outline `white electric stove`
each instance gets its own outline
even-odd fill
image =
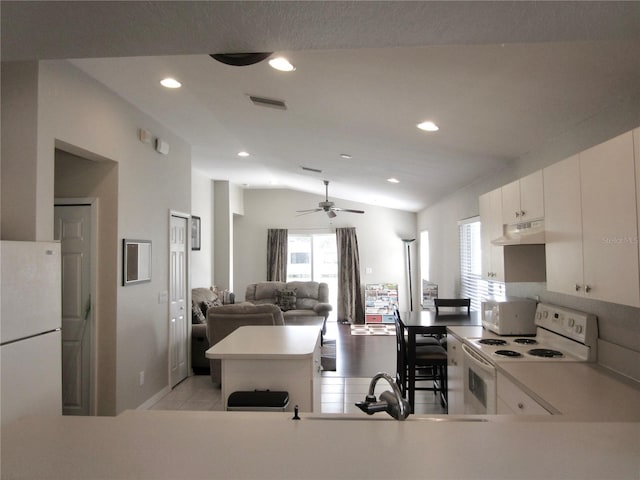
[[[580,361],[593,362],[597,360],[597,342],[598,334],[597,319],[595,315],[548,304],[539,303],[536,308],[535,321],[537,327],[535,336],[501,336],[485,330],[482,338],[472,338],[468,340],[476,351],[493,363],[508,361],[537,361],[576,362]]]

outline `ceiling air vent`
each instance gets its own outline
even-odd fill
[[[301,166],[302,170],[303,170],[316,173],[322,173],[322,170],[317,169],[309,167]]]
[[[283,110],[287,109],[286,105],[284,101],[272,99],[268,98],[249,95],[250,100],[252,101],[254,105],[279,109]]]

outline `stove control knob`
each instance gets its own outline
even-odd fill
[[[573,327],[575,324],[575,320],[573,318],[569,318],[568,321],[568,325],[569,327]]]
[[[581,325],[576,325],[575,329],[576,333],[581,334],[582,334],[583,330],[583,326]]]

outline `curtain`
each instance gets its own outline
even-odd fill
[[[286,282],[287,276],[288,233],[288,229],[268,229],[267,262],[267,281],[275,281]]]
[[[336,235],[338,258],[338,320],[344,322],[360,324],[364,324],[364,313],[360,282],[360,274],[359,255],[356,228],[350,227],[348,228],[336,228]]]

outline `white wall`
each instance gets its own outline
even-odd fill
[[[25,125],[21,118],[18,128],[37,133],[36,170],[4,169],[5,162],[16,164],[22,160],[18,157],[3,158],[3,180],[24,184],[23,176],[36,174],[34,195],[37,199],[36,205],[20,203],[21,198],[3,198],[3,202],[10,202],[23,208],[23,214],[37,222],[34,230],[38,240],[52,240],[53,231],[54,147],[64,145],[73,150],[118,163],[117,221],[118,263],[117,282],[121,280],[121,238],[150,239],[153,246],[152,282],[125,287],[118,285],[115,298],[105,298],[107,294],[100,290],[101,299],[117,306],[113,338],[100,338],[98,342],[115,342],[117,356],[113,389],[115,398],[103,414],[110,414],[136,407],[168,386],[168,304],[159,302],[159,294],[168,290],[168,230],[170,210],[190,212],[191,153],[189,144],[65,61],[39,62],[38,87],[37,98],[38,112],[36,125]],[[163,156],[154,151],[152,145],[138,142],[137,128],[144,128],[167,141],[171,146],[169,155]],[[21,75],[11,76],[11,69],[5,69],[3,64],[3,86],[12,81],[21,82]],[[138,380],[140,371],[145,371],[145,383],[140,387]],[[3,118],[3,130],[11,126],[11,119]],[[98,395],[109,393],[110,387],[98,391]],[[8,128],[15,134],[17,128]]]
[[[213,211],[214,205],[213,188],[214,182],[209,178],[194,170],[191,176],[191,214],[201,218],[201,250],[191,250],[191,288],[204,287],[209,287],[214,284],[213,279],[214,260],[213,255],[213,240],[214,222]]]
[[[234,220],[234,279],[233,289],[238,300],[244,299],[246,286],[250,283],[266,280],[267,232],[268,228],[285,228],[294,233],[319,233],[334,232],[336,227],[355,227],[357,231],[360,257],[362,287],[367,283],[390,282],[399,284],[401,308],[408,308],[408,285],[406,276],[405,247],[401,238],[416,238],[416,217],[414,213],[333,199],[340,207],[366,210],[364,215],[341,213],[334,219],[330,219],[322,212],[297,217],[296,210],[314,208],[325,197],[290,190],[276,189],[246,189],[244,196],[244,215],[235,215]],[[412,268],[415,288],[418,268]],[[415,248],[412,252],[412,262],[417,259]],[[371,268],[372,274],[365,274],[366,268]],[[418,297],[414,288],[414,303]]]

